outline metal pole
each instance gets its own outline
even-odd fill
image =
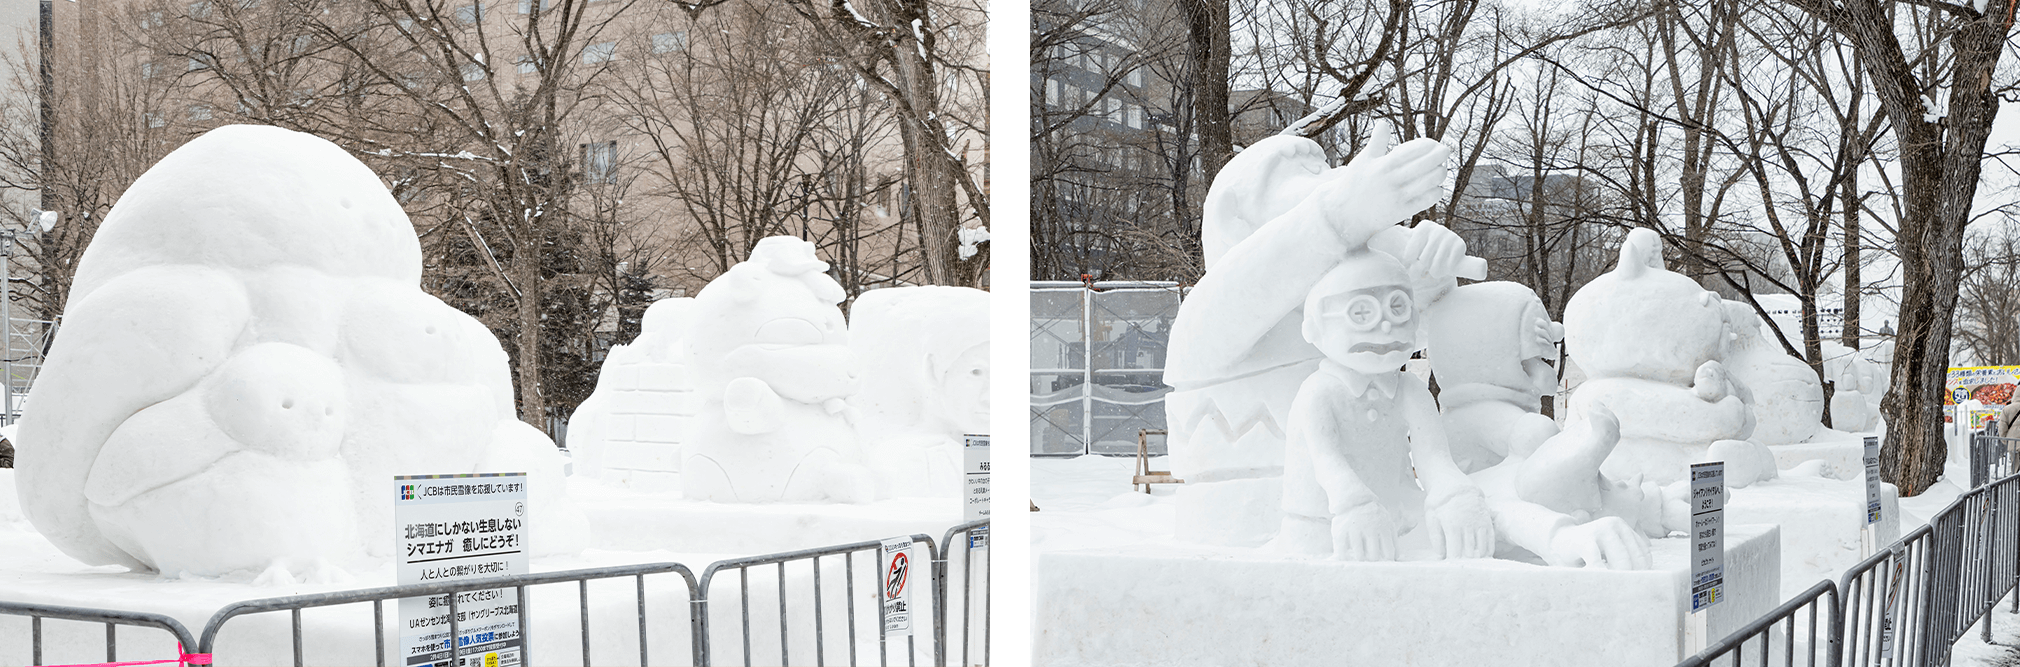
[[[53,135],[56,118],[54,102],[54,53],[53,0],[41,0],[39,19],[39,69],[41,88],[39,95],[41,121],[40,134],[41,163],[40,170],[41,210],[55,210],[54,195],[48,184],[51,180],[48,176],[49,167],[56,162]]]
[[[1095,295],[1091,281],[1082,291],[1083,356],[1082,423],[1083,454],[1092,454],[1093,391],[1094,379],[1092,347],[1094,343],[1094,334],[1092,304]]]
[[[0,424],[12,424],[15,420],[13,396],[12,351],[13,327],[11,317],[11,259],[15,237],[12,232],[0,233],[0,265],[4,265],[5,275],[0,277],[0,340],[5,342],[0,347],[0,377],[4,382],[4,406],[5,414],[0,419]]]

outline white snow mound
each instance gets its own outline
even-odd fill
[[[533,547],[543,553],[586,542],[585,522],[563,494],[562,458],[543,434],[515,418],[506,355],[488,328],[419,289],[420,249],[408,218],[371,170],[329,141],[280,128],[237,125],[218,128],[172,152],[134,182],[105,220],[79,262],[65,318],[30,398],[38,408],[21,421],[17,465],[21,508],[39,531],[66,553],[86,563],[207,576],[279,566],[295,571],[357,567],[391,553],[393,475],[510,471],[530,474]]]

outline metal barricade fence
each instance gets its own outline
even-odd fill
[[[184,625],[174,618],[158,614],[140,612],[96,609],[0,601],[0,615],[28,617],[30,625],[30,650],[29,665],[43,665],[45,660],[43,619],[56,619],[104,624],[104,653],[106,662],[119,662],[117,628],[122,625],[158,629],[172,636],[180,653],[198,645]],[[196,658],[191,664],[201,664],[201,656],[182,656],[177,658]]]
[[[988,586],[989,582],[988,519],[952,527],[942,539],[940,556],[935,562],[939,633],[948,639],[936,649],[935,663],[944,667],[948,664],[946,644],[959,644],[959,666],[966,667],[988,664],[989,633]],[[958,608],[961,617],[958,637],[953,636],[954,624],[951,617]],[[951,595],[951,587],[958,578],[961,594],[957,597]],[[978,647],[975,629],[978,615],[981,629]],[[960,568],[954,568],[958,551]]]
[[[713,665],[715,658],[714,616],[723,607],[711,596],[713,585],[724,572],[736,571],[738,587],[736,602],[742,665],[793,665],[792,618],[788,592],[797,577],[789,578],[789,564],[804,563],[803,573],[810,573],[811,619],[802,616],[801,622],[811,621],[811,631],[801,636],[800,655],[814,654],[812,664],[825,667],[831,648],[826,632],[835,624],[826,608],[837,598],[823,592],[834,584],[823,584],[823,565],[832,570],[838,560],[841,568],[841,628],[846,636],[846,665],[858,665],[861,657],[861,620],[874,622],[877,663],[890,666],[889,627],[886,623],[882,594],[889,582],[881,569],[882,540],[855,543],[721,561],[711,564],[700,577],[697,592],[697,637],[701,637],[696,665]],[[760,588],[767,583],[775,584],[778,603],[778,653],[758,660],[753,642],[752,569],[772,565],[774,582],[757,581]],[[918,665],[917,629],[905,633],[905,665]],[[925,545],[929,564],[941,558],[930,536],[916,534],[909,539]],[[936,621],[932,642],[943,641],[941,617],[935,607],[930,617]],[[873,608],[858,614],[858,604],[868,598]],[[906,611],[914,622],[923,616],[907,606]],[[858,586],[859,571],[872,577]],[[929,596],[937,596],[936,587],[929,585]],[[862,551],[870,553],[866,559],[857,558]],[[811,637],[811,652],[805,642]],[[859,568],[858,560],[868,560]],[[937,607],[939,599],[929,603]]]
[[[1716,665],[1775,667],[1834,667],[1843,628],[1838,618],[1840,610],[1839,590],[1833,581],[1825,580],[1693,656],[1679,663],[1679,667],[1705,667]]]
[[[1881,552],[1854,566],[1841,578],[1843,637],[1841,646],[1842,658],[1832,664],[1856,666],[1900,665],[1921,665],[1933,647],[1926,629],[1928,583],[1932,568],[1935,533],[1932,526],[1922,526]]]
[[[2020,473],[2020,440],[1991,435],[1987,432],[1973,433],[1970,442],[1970,458],[1971,484],[1973,488],[1983,486],[1993,480]]]
[[[459,593],[506,588],[515,589],[519,603],[518,630],[524,664],[533,662],[535,606],[529,603],[529,587],[576,583],[581,636],[581,663],[586,667],[593,664],[615,664],[613,655],[592,661],[590,586],[591,581],[631,578],[636,582],[638,664],[650,665],[646,582],[649,575],[673,573],[681,577],[682,606],[690,609],[689,626],[699,636],[696,578],[686,566],[678,563],[656,563],[405,585],[245,601],[232,604],[216,612],[205,626],[199,644],[199,653],[211,654],[217,651],[219,633],[228,622],[247,615],[289,611],[293,666],[301,667],[305,664],[302,610],[371,602],[373,625],[374,665],[387,665],[385,603],[405,598],[445,596],[448,607],[449,637],[460,637],[458,615]],[[700,641],[690,640],[690,655],[699,661],[702,653]],[[463,654],[464,647],[451,642],[451,664]],[[264,656],[250,656],[254,665],[275,662]],[[408,665],[407,656],[401,656],[394,664]],[[235,657],[227,652],[218,664]]]
[[[34,665],[45,664],[43,618],[105,624],[105,661],[118,661],[117,625],[158,628],[169,634],[149,647],[157,655],[166,650],[161,642],[172,638],[185,664],[209,664],[215,652],[218,664],[285,664],[287,653],[297,667],[308,663],[310,643],[320,644],[319,662],[329,662],[343,640],[364,644],[362,637],[322,636],[304,626],[304,610],[370,604],[374,665],[388,665],[386,602],[440,596],[449,608],[449,636],[458,636],[460,593],[513,588],[519,600],[518,631],[526,664],[561,664],[575,646],[547,643],[550,632],[534,632],[536,623],[548,628],[572,613],[579,629],[581,665],[628,664],[615,654],[595,652],[613,641],[592,642],[592,628],[628,626],[635,610],[638,665],[669,663],[650,649],[678,644],[679,629],[686,632],[688,665],[713,665],[711,612],[739,614],[735,635],[722,638],[741,645],[741,664],[859,664],[861,626],[871,621],[880,664],[891,665],[882,602],[885,581],[876,554],[883,541],[871,541],[722,561],[710,565],[699,577],[680,563],[643,564],[332,592],[246,601],[231,604],[213,614],[199,635],[192,635],[178,620],[161,614],[0,601],[0,617],[27,617],[32,652],[18,659]],[[931,628],[915,628],[905,643],[906,663],[945,665],[954,609],[959,608],[960,665],[987,664],[988,637],[986,520],[958,525],[946,532],[944,551],[926,534],[909,536],[929,562],[926,609],[910,611],[914,620],[932,619]],[[779,603],[779,654],[753,658],[752,569],[773,565]],[[289,649],[223,641],[224,629],[247,624],[234,620],[287,611]],[[727,599],[711,608],[710,585],[732,569],[738,574],[739,596],[733,609]],[[810,609],[793,605],[788,566],[803,565],[798,574],[811,574]],[[630,583],[615,605],[591,605],[593,582]],[[557,593],[529,588],[574,585],[575,605],[533,604],[534,596]],[[666,614],[648,614],[648,598],[686,610],[685,623],[651,623]],[[829,642],[829,631],[836,629],[827,608],[839,604],[846,641]],[[812,650],[794,650],[793,621],[812,621],[799,640],[812,642]],[[73,649],[82,645],[74,627],[65,629],[62,646]],[[355,651],[337,656],[341,664],[364,664]],[[621,613],[624,624],[592,623],[592,616],[614,617]],[[846,661],[830,661],[833,649],[846,645]],[[461,658],[465,647],[452,643],[448,659]],[[873,552],[859,569],[855,561],[865,552]],[[913,638],[929,632],[930,647]],[[0,663],[17,660],[1,649]],[[629,642],[617,641],[618,650],[629,653]],[[875,605],[858,613],[859,601]],[[89,659],[65,655],[70,663]],[[17,645],[0,640],[0,649]],[[826,592],[840,587],[839,597]],[[408,664],[404,655],[393,664]],[[841,583],[833,583],[837,567]]]
[[[2010,475],[1964,493],[1923,526],[1848,570],[1831,591],[1834,605],[1828,666],[1837,667],[1934,667],[1948,664],[1951,646],[1979,621],[1984,641],[1991,642],[1990,610],[2020,584],[2020,475]],[[1814,602],[1827,581],[1768,615],[1680,665],[1703,665],[1720,655],[1740,655],[1738,646],[1757,636],[1765,642],[1773,642],[1763,629]],[[1762,664],[1773,664],[1764,648]],[[2020,613],[2020,596],[2015,596],[2015,611]]]

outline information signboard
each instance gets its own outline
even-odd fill
[[[1879,438],[1875,436],[1865,436],[1863,442],[1864,446],[1863,461],[1866,489],[1866,525],[1877,524],[1881,519],[1882,508],[1879,451]]]
[[[881,593],[883,624],[883,636],[888,637],[910,636],[912,630],[910,596],[913,560],[912,553],[913,542],[909,536],[885,539],[880,548],[883,578]]]
[[[398,584],[427,583],[527,573],[528,565],[525,527],[527,494],[525,473],[488,473],[482,474],[401,476],[395,478],[396,570]],[[515,667],[523,663],[523,639],[519,632],[520,605],[515,589],[503,588],[456,593],[458,644],[462,659],[451,663],[449,595],[400,599],[400,665],[407,667]]]
[[[989,518],[990,496],[990,478],[989,435],[968,434],[964,436],[965,481],[964,490],[964,521],[974,521]]]
[[[1723,583],[1723,507],[1724,501],[1723,462],[1696,463],[1691,466],[1692,537],[1691,598],[1691,612],[1697,612],[1721,602]]]

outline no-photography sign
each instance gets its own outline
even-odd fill
[[[911,554],[913,543],[909,536],[884,540],[880,548],[883,577],[882,596],[883,631],[885,636],[910,636],[912,626],[909,605],[909,587],[912,564]]]

